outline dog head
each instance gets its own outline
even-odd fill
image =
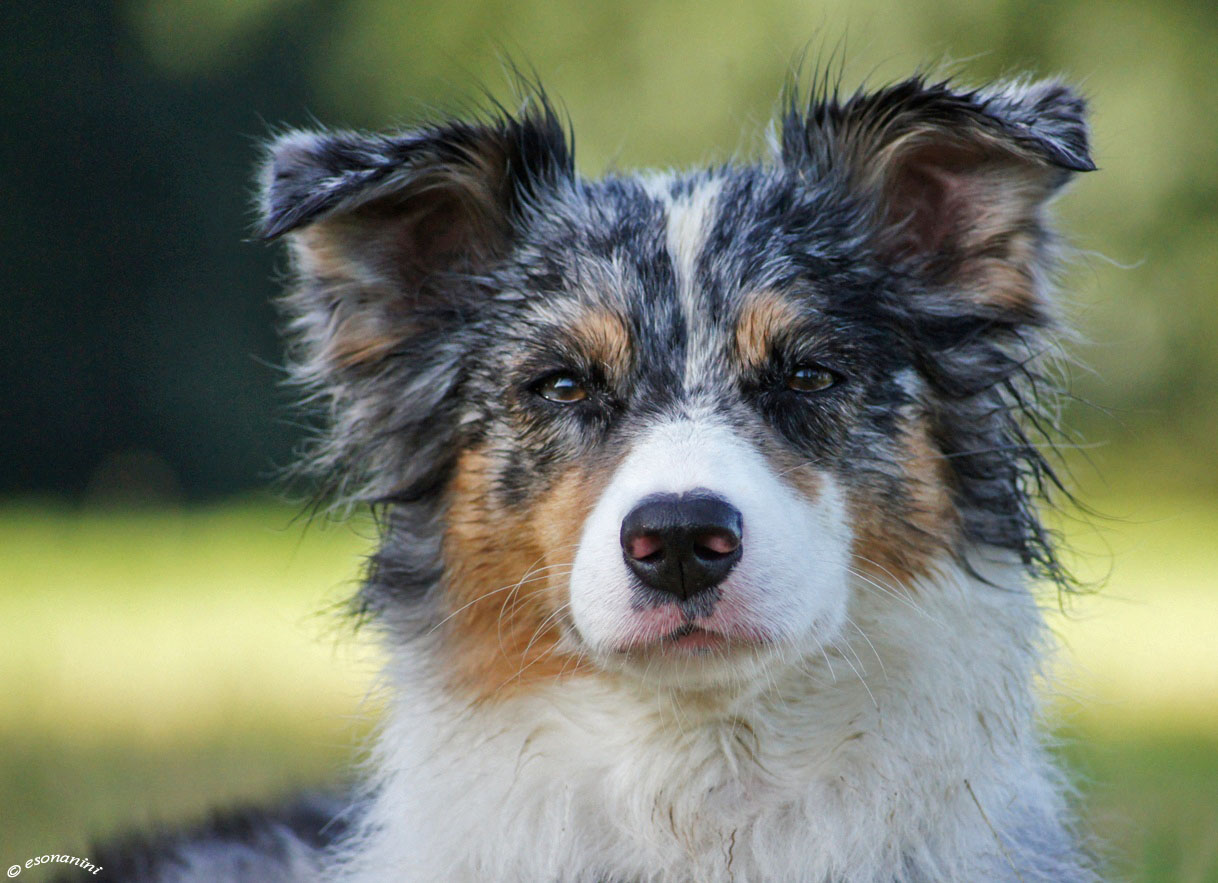
[[[1052,322],[1045,291],[1054,251],[1043,208],[1074,172],[1090,170],[1081,100],[1058,84],[1008,85],[973,92],[915,79],[867,95],[816,98],[785,113],[771,161],[679,173],[583,179],[574,170],[570,138],[542,97],[517,117],[451,123],[385,136],[321,132],[287,134],[272,145],[263,180],[264,235],[289,238],[299,285],[286,301],[298,375],[327,410],[326,428],[310,463],[348,497],[388,507],[385,535],[361,598],[394,632],[421,627],[437,636],[455,682],[482,696],[575,671],[615,671],[696,687],[747,674],[756,663],[817,651],[840,632],[858,578],[897,590],[947,556],[994,548],[1042,571],[1056,565],[1031,499],[1044,462],[1020,426],[1041,329]]]

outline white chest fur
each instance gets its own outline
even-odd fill
[[[837,646],[787,661],[733,695],[662,693],[608,677],[575,679],[487,708],[469,709],[442,695],[416,673],[426,670],[409,647],[399,655],[393,674],[400,692],[376,751],[378,786],[364,839],[343,872],[352,878],[373,880],[772,881],[1049,879],[1081,877],[1065,856],[1059,789],[1036,739],[1031,684],[1039,655],[1041,619],[1027,591],[995,589],[946,567],[944,577],[899,599],[873,585],[856,586],[849,637]]]

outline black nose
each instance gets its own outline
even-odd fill
[[[740,559],[742,552],[742,516],[738,510],[722,499],[708,492],[692,492],[684,495],[658,495],[646,498],[627,515],[622,524],[620,537],[624,558],[628,566],[645,585],[685,600],[720,583]]]

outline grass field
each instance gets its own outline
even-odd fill
[[[214,804],[260,800],[312,782],[325,783],[354,756],[376,710],[376,696],[369,693],[377,658],[331,610],[348,594],[370,531],[367,526],[303,525],[290,511],[262,501],[205,508],[119,512],[9,503],[0,513],[0,867],[51,851],[86,855],[91,836],[196,815]],[[1077,771],[1087,818],[1112,855],[1114,878],[1142,881],[1218,881],[1218,591],[1218,506],[1200,501],[1159,501],[1149,514],[1130,496],[1100,506],[1110,513],[1139,512],[1139,522],[1108,524],[1100,535],[1079,533],[1080,549],[1107,548],[1100,566],[1113,572],[1103,592],[1076,600],[1052,620],[1066,644],[1056,708],[1066,761]],[[47,879],[30,869],[20,879]]]

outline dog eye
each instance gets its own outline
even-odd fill
[[[586,388],[574,375],[558,373],[549,376],[538,383],[534,389],[537,394],[551,402],[566,404],[576,403],[584,400],[589,396]]]
[[[804,365],[796,368],[787,377],[786,382],[789,389],[803,393],[811,393],[823,391],[835,385],[840,380],[834,372],[816,365]]]

